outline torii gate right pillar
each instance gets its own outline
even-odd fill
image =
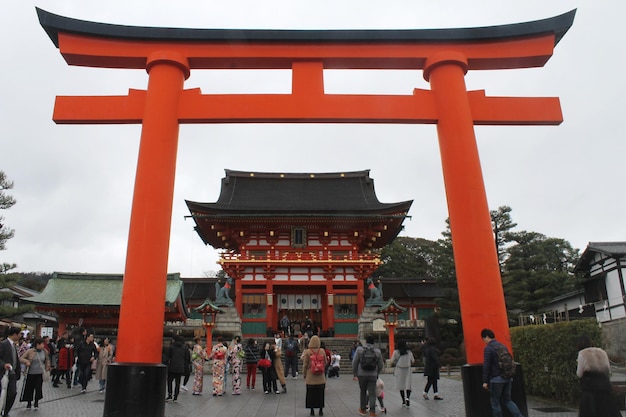
[[[462,319],[466,345],[475,346],[467,354],[468,363],[462,369],[466,412],[468,416],[490,415],[488,394],[482,390],[482,366],[479,353],[472,339],[479,339],[481,328],[491,328],[510,348],[510,336],[503,289],[479,155],[474,129],[474,124],[464,78],[468,68],[467,58],[456,52],[441,52],[427,59],[424,70],[424,77],[430,84],[439,118],[437,128],[447,200]],[[528,415],[523,382],[518,377],[513,389],[513,398],[524,415]]]
[[[463,323],[465,338],[479,338],[481,329],[486,327],[494,330],[500,340],[509,342],[510,338],[503,291],[493,233],[474,129],[474,125],[464,79],[467,68],[467,60],[461,54],[443,53],[427,60],[424,76],[431,85],[439,118],[437,127],[451,231]],[[472,351],[473,357],[468,358],[469,364],[482,358]]]

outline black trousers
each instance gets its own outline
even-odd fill
[[[168,372],[167,377],[167,381],[168,385],[167,386],[168,396],[171,397],[173,393],[173,399],[177,399],[180,389],[180,385],[183,374],[179,373]],[[174,387],[172,386],[174,382]]]

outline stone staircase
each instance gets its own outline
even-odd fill
[[[338,354],[341,356],[340,367],[340,374],[352,374],[350,356],[352,345],[355,339],[351,338],[321,337],[321,342],[325,344],[325,347],[332,351],[332,350],[336,349]],[[274,338],[259,338],[258,341],[260,347],[266,342],[274,342]],[[302,372],[302,361],[299,359],[298,369],[301,374]],[[282,342],[283,347],[286,346],[287,338],[284,338]]]

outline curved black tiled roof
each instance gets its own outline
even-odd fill
[[[218,201],[214,203],[202,203],[186,201],[191,212],[211,213],[250,214],[305,215],[309,214],[344,215],[351,214],[355,215],[397,212],[406,213],[412,204],[412,200],[398,203],[381,203],[375,193],[373,180],[369,175],[369,170],[341,173],[257,173],[226,170],[226,176],[222,180],[222,187]]]
[[[347,42],[351,43],[430,42],[479,41],[519,38],[547,33],[555,33],[555,46],[572,25],[576,11],[575,9],[561,15],[536,21],[485,27],[438,29],[346,30],[280,30],[228,29],[201,29],[127,26],[86,21],[61,16],[36,8],[40,23],[57,48],[59,31],[90,36],[100,36],[120,39],[154,41],[196,41],[227,42],[245,42],[250,43],[263,42],[328,43]]]

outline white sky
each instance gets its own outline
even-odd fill
[[[488,96],[559,96],[565,121],[557,127],[477,127],[476,132],[490,209],[509,204],[519,228],[569,240],[573,246],[583,250],[589,241],[626,240],[624,183],[626,83],[624,79],[624,2],[604,0],[589,1],[535,0],[504,2],[500,0],[396,1],[349,0],[287,1],[108,1],[104,2],[7,0],[2,3],[3,24],[0,28],[0,169],[16,184],[11,192],[18,204],[1,213],[16,235],[0,254],[0,262],[18,263],[18,271],[123,273],[140,132],[140,125],[56,125],[51,121],[55,95],[124,95],[129,88],[146,89],[146,71],[68,67],[38,22],[34,6],[66,17],[116,24],[177,27],[267,29],[413,29],[487,26],[538,20],[578,9],[574,24],[544,68],[469,73],[465,79],[469,90],[485,89]],[[402,235],[436,240],[444,229],[447,210],[435,127],[431,125],[293,125],[181,125],[180,133],[168,271],[194,278],[216,268],[217,254],[196,236],[184,200],[216,202],[225,168],[261,172],[332,172],[370,169],[381,202],[415,200]],[[413,88],[429,88],[420,71],[327,72],[325,84],[328,93],[411,94]],[[184,88],[202,87],[203,93],[236,92],[290,92],[289,72],[194,71]]]

